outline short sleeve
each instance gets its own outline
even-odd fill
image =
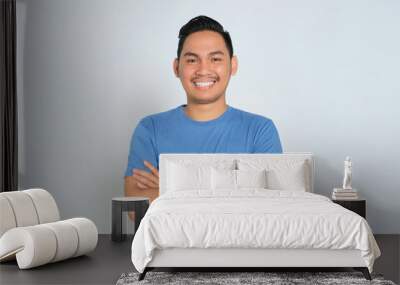
[[[154,130],[152,127],[151,119],[145,118],[139,122],[132,135],[130,145],[127,167],[124,176],[131,176],[133,168],[136,168],[148,171],[150,171],[144,164],[144,160],[149,161],[152,165],[158,169],[158,158],[157,151],[155,145]]]
[[[254,142],[254,153],[282,153],[282,148],[279,135],[274,123],[271,119],[266,119],[260,126],[257,132]]]

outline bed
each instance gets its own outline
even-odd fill
[[[314,160],[311,153],[287,153],[283,154],[160,154],[160,196],[154,200],[140,224],[132,242],[132,262],[140,274],[139,280],[143,279],[148,271],[155,268],[212,267],[235,268],[243,272],[248,268],[293,267],[350,267],[362,271],[366,279],[370,279],[374,261],[381,254],[369,226],[365,219],[333,202],[327,197],[314,193]]]

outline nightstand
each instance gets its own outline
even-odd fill
[[[366,218],[366,200],[364,199],[346,200],[342,200],[332,199],[333,202],[338,204],[347,209],[352,211],[356,213],[364,218]]]
[[[113,241],[122,241],[126,238],[126,234],[122,234],[122,216],[123,212],[131,211],[135,211],[135,234],[137,229],[149,206],[149,198],[145,197],[113,197],[112,200],[112,232],[111,236]]]

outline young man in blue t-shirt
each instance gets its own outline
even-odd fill
[[[240,110],[227,105],[225,93],[231,76],[235,74],[238,67],[237,58],[233,54],[233,49],[230,36],[217,21],[205,16],[197,16],[182,27],[179,33],[179,40],[177,56],[173,63],[174,73],[180,79],[187,96],[187,104],[179,106],[168,111],[148,116],[140,121],[132,136],[127,167],[125,173],[125,196],[148,196],[152,202],[158,196],[159,185],[158,166],[160,153],[281,153],[282,149],[278,133],[272,120],[265,117]]]

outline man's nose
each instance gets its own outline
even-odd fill
[[[209,61],[205,60],[204,60],[202,61],[201,61],[196,72],[197,73],[200,75],[204,75],[212,73],[211,72],[211,65]]]

